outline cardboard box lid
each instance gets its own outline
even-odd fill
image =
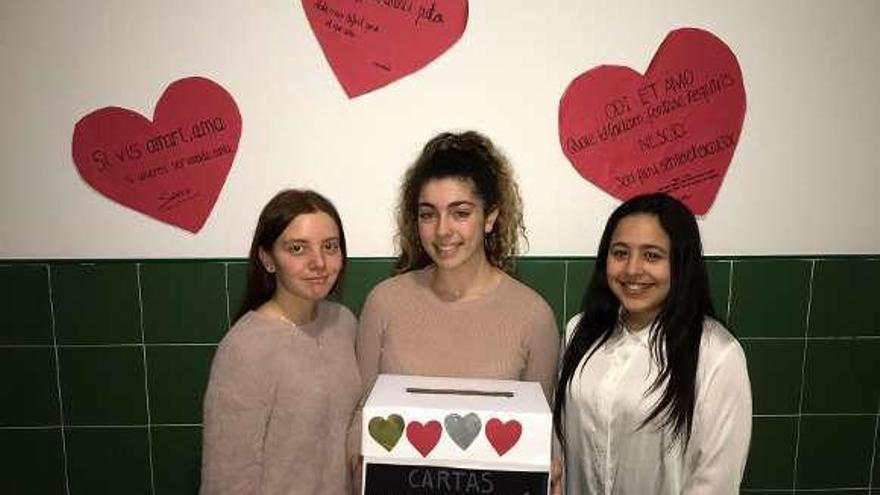
[[[552,416],[539,384],[532,382],[393,375],[379,375],[363,409],[362,450],[366,462],[386,462],[500,469],[547,469],[550,463]]]

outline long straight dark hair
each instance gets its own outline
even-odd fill
[[[694,417],[696,375],[704,320],[708,317],[718,320],[712,304],[699,231],[694,215],[676,198],[660,193],[636,196],[621,204],[611,215],[606,225],[600,242],[595,268],[582,302],[582,316],[564,353],[554,404],[554,427],[559,438],[565,444],[564,413],[569,387],[575,373],[580,371],[596,350],[612,335],[619,317],[620,303],[609,287],[606,270],[612,235],[621,219],[632,215],[645,214],[655,217],[670,240],[670,256],[671,286],[665,302],[650,328],[649,340],[652,356],[660,371],[647,393],[662,389],[660,398],[640,427],[644,427],[657,418],[661,428],[671,428],[673,439],[681,439],[685,448],[689,440]]]
[[[322,212],[330,216],[336,224],[339,232],[339,245],[344,262],[330,293],[335,293],[339,290],[347,262],[347,251],[344,231],[341,219],[335,207],[327,198],[316,192],[309,190],[288,189],[280,191],[266,204],[260,215],[249,253],[246,290],[242,303],[233,321],[238,319],[249,311],[254,310],[270,299],[274,295],[276,288],[275,274],[268,272],[258,256],[260,248],[270,253],[275,242],[291,222],[298,216],[302,214]]]

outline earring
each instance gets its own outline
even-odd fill
[[[272,265],[266,265],[265,268],[268,273],[274,273],[275,271],[275,267]]]

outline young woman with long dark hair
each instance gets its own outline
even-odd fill
[[[346,435],[361,389],[354,351],[356,319],[346,307],[324,299],[340,285],[346,261],[346,244],[341,219],[332,203],[314,191],[286,190],[277,194],[263,209],[253,239],[248,262],[247,291],[236,322],[219,345],[214,358],[204,404],[204,438],[201,495],[217,495],[250,493],[315,495],[350,492],[350,476]]]
[[[698,226],[692,213],[678,200],[660,193],[634,197],[620,205],[609,218],[601,239],[594,272],[583,300],[582,312],[569,322],[554,408],[554,428],[564,445],[567,494],[620,495],[738,494],[751,434],[751,393],[744,352],[735,338],[727,331],[713,309]]]

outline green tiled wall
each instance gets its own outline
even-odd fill
[[[0,265],[0,314],[4,315],[0,333],[0,494],[138,494],[163,495],[195,494],[199,482],[201,401],[214,349],[240,304],[245,274],[242,260],[8,262]],[[880,261],[877,256],[711,259],[709,268],[715,305],[741,340],[748,356],[754,399],[754,426],[751,452],[743,487],[743,493],[880,494],[880,461],[877,457],[880,405]],[[525,258],[517,265],[520,278],[541,293],[556,311],[560,328],[577,310],[594,261],[589,259]],[[349,265],[341,300],[357,313],[368,290],[391,272],[391,259],[353,259]]]

